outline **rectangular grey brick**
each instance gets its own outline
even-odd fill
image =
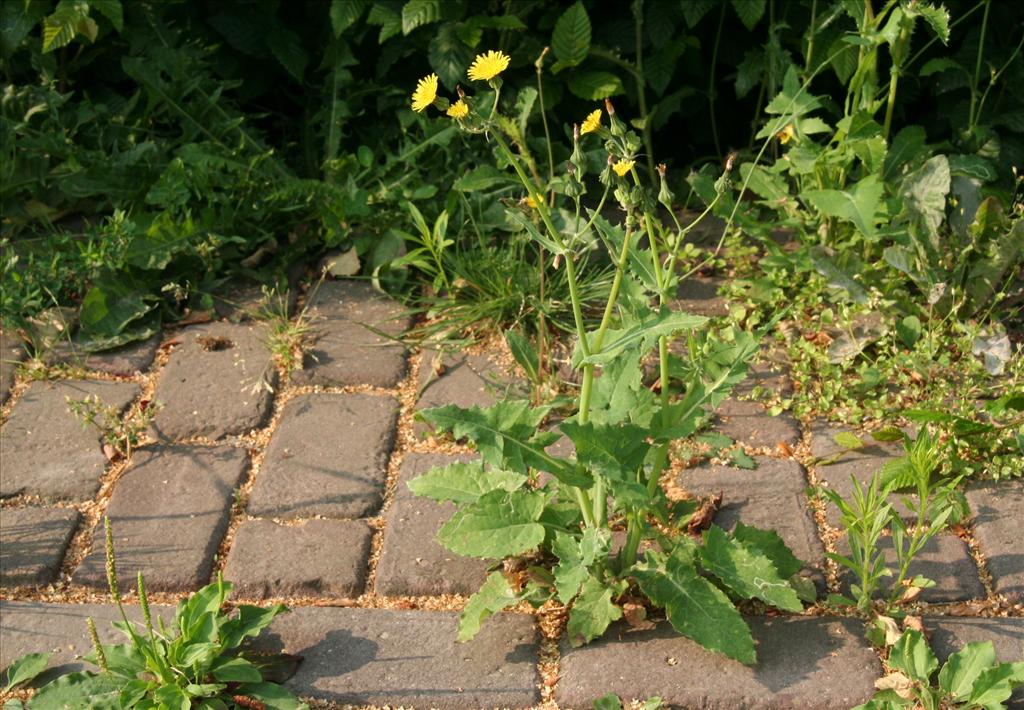
[[[47,585],[55,580],[66,551],[80,518],[78,511],[66,508],[1,508],[0,513],[0,584],[5,586],[28,585]]]
[[[1017,480],[984,483],[971,486],[966,493],[969,505],[975,517],[975,536],[986,558],[988,567],[993,577],[996,591],[1005,596],[1013,603],[1024,603],[1024,556],[1021,539],[1022,525],[1024,521],[1024,481]]]

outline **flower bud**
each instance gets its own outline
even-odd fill
[[[668,187],[666,176],[667,170],[665,164],[658,164],[657,169],[660,179],[660,187],[658,195],[658,202],[665,206],[666,208],[671,209],[672,203],[674,199],[674,195]]]
[[[609,99],[605,98],[605,104],[606,112],[609,117],[611,135],[618,137],[622,137],[626,131],[626,127],[624,123],[617,118],[614,107]]]

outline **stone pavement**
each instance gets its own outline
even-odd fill
[[[8,402],[19,352],[4,338],[0,393],[5,402],[0,440],[0,668],[26,652],[58,649],[52,664],[66,668],[88,645],[84,617],[92,615],[106,640],[115,612],[104,596],[102,514],[111,517],[123,589],[131,590],[137,570],[145,573],[148,588],[167,603],[207,583],[221,571],[236,584],[236,598],[258,603],[286,600],[294,610],[276,621],[259,643],[306,657],[289,686],[304,696],[338,704],[454,708],[533,707],[585,708],[608,691],[639,700],[656,694],[675,707],[847,708],[868,698],[882,666],[856,621],[833,616],[751,617],[750,624],[758,645],[759,665],[748,668],[701,649],[661,623],[646,631],[616,625],[604,639],[579,649],[543,636],[538,616],[518,611],[499,613],[468,645],[455,642],[457,611],[487,575],[489,562],[459,557],[437,544],[434,534],[455,508],[411,495],[405,483],[434,465],[473,457],[467,450],[440,446],[411,415],[427,406],[489,404],[518,382],[497,360],[481,354],[412,353],[392,339],[409,323],[401,308],[359,282],[325,282],[309,301],[319,337],[302,368],[287,377],[272,364],[259,320],[236,319],[185,327],[119,352],[78,358],[84,378],[19,383]],[[719,410],[715,426],[754,453],[758,468],[748,471],[707,461],[678,472],[675,484],[686,496],[724,495],[715,522],[729,529],[739,522],[779,530],[823,595],[849,584],[826,560],[826,550],[843,550],[836,512],[810,494],[814,482],[848,493],[851,473],[861,480],[899,451],[887,444],[841,453],[828,426],[772,416],[746,397],[755,386],[784,393],[789,386],[784,364],[767,364]],[[964,604],[1019,601],[1024,588],[1024,558],[1016,544],[1024,511],[1024,483],[969,488],[971,545],[953,534],[940,536],[921,556],[918,570],[938,583],[923,594],[925,618],[941,656],[965,641],[992,637],[1003,659],[1024,658],[1024,618],[961,618]],[[98,432],[68,413],[66,401],[90,394],[123,412],[150,398],[163,404],[145,443],[126,461],[107,461]],[[712,284],[679,297],[701,313],[722,314],[725,302],[696,303],[714,293]]]

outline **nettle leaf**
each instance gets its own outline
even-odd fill
[[[383,44],[389,39],[402,31],[402,17],[389,6],[382,3],[376,2],[371,8],[366,20],[367,24],[376,25],[380,26],[380,31],[378,37],[378,43]]]
[[[902,672],[911,678],[926,684],[930,683],[930,677],[938,667],[938,662],[923,635],[915,630],[907,630],[891,648],[888,663],[892,669]]]
[[[766,5],[766,0],[732,0],[732,6],[740,20],[748,30],[753,30],[763,16]]]
[[[512,491],[495,490],[480,497],[477,501],[459,510],[438,532],[438,540],[451,551],[467,556],[486,558],[502,558],[530,551],[542,543],[545,536],[544,526],[538,522],[544,509],[545,497],[543,493],[530,491]]]
[[[11,663],[7,670],[6,677],[5,693],[10,691],[17,685],[31,681],[46,669],[52,653],[32,653],[21,657]]]
[[[971,706],[998,707],[1011,696],[1014,688],[1024,684],[1024,662],[1002,663],[995,667],[982,671],[974,682],[968,702]]]
[[[746,599],[757,598],[783,610],[799,612],[803,610],[803,605],[795,592],[768,557],[755,548],[729,536],[721,527],[713,525],[703,534],[704,544],[700,550],[702,566],[717,577],[738,595]]]
[[[948,44],[950,36],[950,17],[949,12],[944,5],[935,6],[933,5],[925,5],[918,3],[908,7],[906,11],[912,16],[916,15],[922,17],[930,27],[935,34],[944,44]]]
[[[622,617],[622,609],[612,602],[614,590],[595,577],[591,575],[583,585],[580,593],[572,605],[566,629],[570,644],[574,646],[580,646],[602,635],[612,622]]]
[[[267,45],[275,59],[284,67],[292,77],[301,82],[310,57],[303,47],[302,42],[297,34],[279,24],[275,23],[266,36]]]
[[[408,0],[402,8],[402,34],[407,35],[417,28],[437,21],[441,16],[440,0]]]
[[[689,556],[675,552],[663,562],[649,552],[646,564],[637,568],[635,574],[642,590],[653,602],[665,609],[670,623],[676,631],[708,649],[747,664],[756,663],[754,643],[749,629],[740,614],[726,594],[700,575]]]
[[[558,61],[553,71],[566,67],[572,67],[581,63],[588,56],[591,40],[591,23],[583,4],[579,0],[561,15],[555,25],[551,42],[551,46]]]
[[[689,0],[686,2],[681,3],[684,18],[688,27],[692,29],[716,4],[715,0]]]
[[[568,86],[571,92],[578,97],[585,100],[600,100],[625,93],[624,87],[621,80],[617,75],[603,71],[589,71],[574,74],[568,82]]]
[[[519,599],[502,572],[492,572],[478,591],[471,596],[460,616],[458,636],[458,641],[465,642],[471,640],[479,632],[482,622],[491,615],[517,603]]]
[[[485,470],[481,462],[471,463],[456,462],[445,466],[436,467],[407,483],[408,489],[418,496],[424,497],[439,501],[451,501],[457,503],[473,503],[483,495],[495,490],[513,491],[521,487],[527,481],[527,477],[518,473],[497,469]]]
[[[440,80],[448,89],[453,90],[460,80],[464,80],[465,74],[473,59],[473,52],[459,39],[456,23],[448,22],[439,26],[428,47],[428,59],[432,69],[437,73]]]
[[[869,175],[847,190],[805,190],[800,195],[822,214],[851,222],[864,236],[871,237],[876,235],[875,216],[879,206],[884,189],[884,185],[876,175]]]
[[[965,701],[970,696],[974,684],[981,673],[996,664],[996,656],[993,643],[990,641],[967,643],[960,651],[950,655],[940,672],[938,678],[939,685],[946,693],[951,694],[956,700]]]
[[[611,534],[607,529],[587,527],[580,539],[572,535],[556,531],[552,545],[552,552],[559,558],[559,563],[554,570],[555,585],[559,600],[564,604],[568,604],[577,593],[590,574],[589,567],[607,555],[610,548]]]
[[[334,36],[338,37],[346,30],[358,21],[366,9],[367,5],[367,0],[332,0],[329,12],[330,19]]]

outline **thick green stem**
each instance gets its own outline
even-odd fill
[[[892,59],[892,66],[890,72],[890,83],[883,129],[883,137],[888,139],[895,105],[898,83],[906,50],[906,46],[910,36],[910,29],[904,25],[891,51]]]

